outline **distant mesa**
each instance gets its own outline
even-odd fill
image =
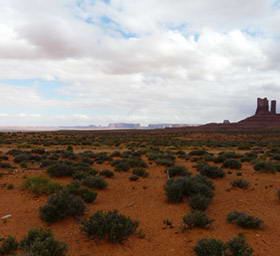
[[[243,127],[243,126],[247,127],[266,128],[274,128],[280,127],[280,114],[277,114],[276,110],[276,106],[277,104],[276,100],[272,100],[270,103],[270,108],[269,106],[269,102],[267,98],[258,98],[257,101],[257,106],[256,110],[255,115],[252,116],[238,122],[237,124]]]
[[[249,129],[276,128],[280,128],[280,114],[278,114],[276,110],[277,104],[276,100],[271,100],[269,104],[269,99],[265,98],[257,98],[257,107],[254,115],[244,119],[238,122],[232,123],[229,122],[229,120],[224,120],[223,123],[211,123],[204,125],[200,126],[200,128],[205,129],[221,129],[219,128],[226,129]]]

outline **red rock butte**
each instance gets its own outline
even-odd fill
[[[255,115],[252,116],[240,121],[236,124],[241,127],[245,127],[268,128],[280,127],[280,114],[276,114],[276,100],[272,100],[270,103],[270,108],[269,106],[269,102],[267,98],[258,98],[257,101],[257,107]]]

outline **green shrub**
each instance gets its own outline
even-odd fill
[[[236,212],[232,212],[228,214],[227,219],[228,222],[231,223],[235,224],[243,228],[250,229],[259,229],[261,226],[263,222],[262,220],[254,216],[251,216],[244,213]]]
[[[190,196],[189,201],[189,205],[190,205],[192,209],[196,210],[205,211],[208,207],[211,201],[211,198],[205,196],[201,194],[193,194],[195,195]]]
[[[204,165],[199,166],[199,170],[200,174],[206,176],[210,178],[223,178],[225,176],[225,172],[220,168],[213,166],[209,166],[208,164],[204,164]]]
[[[174,179],[176,180],[170,179],[165,186],[165,192],[169,202],[174,203],[178,203],[182,201],[184,196],[184,180],[182,179]]]
[[[168,198],[169,202],[177,203],[182,201],[183,197],[190,197],[196,195],[200,195],[206,198],[212,199],[210,198],[212,198],[214,194],[213,189],[214,191],[213,183],[205,177],[200,175],[195,175],[197,176],[193,176],[175,179],[170,179],[168,180],[166,185],[165,186],[165,192]]]
[[[276,170],[275,166],[273,162],[264,161],[261,161],[257,162],[254,166],[254,170],[259,172],[274,173],[276,172]]]
[[[67,247],[65,243],[55,240],[55,239],[51,231],[40,229],[35,228],[30,230],[29,231],[26,237],[22,240],[20,244],[21,248],[26,254],[26,256],[64,256],[66,255]]]
[[[280,201],[280,189],[278,189],[277,192],[277,196]]]
[[[16,251],[18,247],[18,243],[14,237],[13,236],[9,236],[6,238],[4,238],[0,240],[0,255],[3,255],[10,254]]]
[[[237,180],[233,180],[231,183],[232,187],[235,187],[243,189],[247,189],[249,186],[249,182],[243,179],[235,179]]]
[[[113,211],[105,212],[99,211],[94,214],[87,220],[83,221],[82,224],[81,230],[87,234],[87,236],[93,239],[98,239],[107,240],[113,243],[120,243],[122,242],[135,232],[139,224],[137,221],[133,221],[128,217],[117,212],[118,211]]]
[[[176,166],[173,166],[167,169],[166,172],[168,173],[169,177],[182,176],[191,176],[191,174],[186,168],[186,167],[178,165],[174,165]]]
[[[190,152],[189,155],[194,156],[201,156],[207,154],[208,154],[208,152],[204,150],[194,150]]]
[[[57,162],[57,163],[50,165],[47,170],[48,174],[52,177],[57,177],[72,176],[72,175],[74,171],[74,166],[69,164],[70,163],[62,162]]]
[[[208,216],[203,212],[199,211],[195,211],[191,213],[187,215],[186,214],[183,218],[183,222],[189,227],[187,228],[192,228],[196,227],[203,228],[209,226],[213,221],[212,219],[208,218]]]
[[[203,239],[199,241],[198,242],[194,249],[196,255],[201,256],[224,256],[224,248],[225,246],[223,242],[219,240],[213,239]]]
[[[239,160],[233,159],[228,159],[224,161],[223,166],[223,167],[233,169],[240,169],[242,166],[241,162]]]
[[[132,173],[135,175],[139,176],[140,177],[148,177],[148,172],[144,169],[136,168],[138,169],[133,169]]]
[[[51,223],[59,221],[69,216],[80,216],[84,214],[85,208],[84,202],[81,199],[74,196],[65,191],[61,191],[50,196],[46,205],[40,208],[40,218],[44,221]]]
[[[108,184],[103,178],[99,177],[93,177],[90,176],[86,177],[86,178],[82,180],[82,184],[87,187],[91,188],[100,189],[105,189],[108,185]]]
[[[233,256],[250,256],[253,254],[253,250],[246,242],[244,236],[240,235],[238,236],[233,238],[227,242],[225,246],[226,248],[226,255]]]
[[[137,181],[140,177],[136,175],[133,175],[129,177],[129,180],[132,181]]]
[[[87,203],[90,203],[96,200],[97,196],[97,193],[95,191],[91,191],[87,189],[80,189],[79,192],[79,194],[83,200]]]
[[[103,170],[99,172],[100,175],[105,177],[110,178],[114,177],[114,173],[112,171],[108,170]]]
[[[24,188],[31,191],[33,193],[38,195],[55,193],[56,192],[62,189],[62,187],[60,184],[53,182],[47,178],[45,177],[39,176],[36,176],[28,178],[24,181]]]

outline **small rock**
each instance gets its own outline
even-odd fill
[[[5,220],[11,218],[12,216],[13,215],[10,214],[6,215],[0,218],[3,220]]]

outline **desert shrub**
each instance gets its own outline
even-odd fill
[[[10,163],[0,162],[0,168],[7,169],[13,169],[14,168]]]
[[[76,181],[74,182],[67,185],[65,185],[67,186],[63,189],[67,192],[74,195],[79,195],[80,189],[81,189],[81,185],[80,182],[76,182]]]
[[[26,153],[21,153],[23,154],[19,154],[15,156],[14,161],[16,163],[21,163],[27,161],[31,160],[30,159],[30,154]]]
[[[175,180],[171,179],[172,180],[169,180],[165,186],[165,192],[168,198],[169,202],[176,203],[181,202],[184,196],[184,180],[180,179]]]
[[[205,211],[208,207],[211,201],[211,198],[204,196],[206,195],[198,194],[193,194],[195,195],[191,195],[189,199],[189,205],[190,205],[192,209],[196,210]]]
[[[115,167],[115,170],[121,172],[121,171],[126,172],[130,169],[130,168],[129,164],[125,161],[121,160],[115,160],[110,164]]]
[[[16,240],[13,236],[9,236],[6,238],[2,238],[0,241],[0,255],[3,255],[10,254],[16,251],[18,247],[18,242]]]
[[[242,162],[250,162],[256,159],[257,158],[257,154],[253,152],[248,152],[244,154],[241,159]]]
[[[71,176],[73,174],[74,170],[74,166],[69,164],[68,162],[64,162],[60,161],[62,162],[56,162],[56,163],[49,166],[47,170],[48,174],[52,177],[56,177]]]
[[[77,180],[81,180],[86,178],[90,175],[89,174],[83,171],[79,171],[75,170],[74,172],[73,170],[72,177],[73,179]]]
[[[24,181],[24,188],[31,191],[33,193],[38,195],[45,194],[49,194],[54,193],[62,189],[62,186],[59,184],[55,182],[53,182],[49,179],[45,177],[39,176],[36,176],[28,178]]]
[[[224,244],[221,240],[211,239],[201,239],[197,244],[194,249],[196,255],[201,256],[224,256],[224,249],[225,245]]]
[[[232,187],[235,187],[243,189],[247,189],[249,186],[249,182],[243,179],[235,179],[237,180],[233,180],[231,183]]]
[[[169,158],[165,158],[161,157],[162,158],[157,158],[155,161],[156,164],[159,165],[170,167],[170,166],[174,165],[175,161],[175,160]]]
[[[280,189],[278,189],[277,192],[277,196],[280,201]]]
[[[95,191],[91,191],[87,189],[83,188],[85,189],[80,189],[79,192],[79,194],[83,200],[87,203],[90,203],[96,200],[97,194]]]
[[[95,157],[95,161],[97,164],[101,164],[105,162],[106,161],[110,161],[111,159],[111,158],[108,154],[107,152],[100,152],[96,154]]]
[[[108,170],[103,170],[99,172],[100,175],[105,177],[110,178],[114,177],[114,173],[112,171]]]
[[[242,166],[241,162],[239,160],[233,159],[228,159],[224,161],[223,166],[223,167],[233,169],[240,169]]]
[[[275,173],[276,171],[275,164],[274,166],[273,162],[265,161],[260,161],[256,163],[255,162],[254,169],[254,170],[260,172]]]
[[[244,213],[236,212],[232,212],[228,214],[227,219],[228,222],[231,223],[235,224],[243,228],[250,229],[259,229],[261,226],[263,222],[262,220],[254,216],[251,216]]]
[[[199,170],[200,174],[206,176],[210,178],[223,178],[225,176],[225,172],[220,168],[213,166],[207,165],[209,164],[205,164],[201,166],[200,165]]]
[[[108,185],[108,184],[103,178],[99,177],[93,177],[90,176],[86,177],[86,178],[82,180],[82,184],[87,187],[91,188],[100,189],[105,189]]]
[[[133,169],[132,173],[135,175],[139,176],[140,177],[148,177],[148,172],[144,169],[136,168],[138,169]]]
[[[166,170],[166,171],[169,175],[169,177],[182,176],[191,176],[191,174],[186,168],[186,167],[178,165],[175,165],[171,167]]]
[[[137,221],[133,221],[128,217],[119,213],[117,211],[113,211],[105,212],[99,211],[94,214],[87,220],[83,221],[82,224],[81,230],[86,233],[89,238],[94,239],[99,239],[106,240],[112,243],[120,243],[127,239],[131,234],[135,233],[136,230],[139,224]]]
[[[253,254],[253,250],[246,242],[244,236],[240,235],[238,235],[238,236],[231,239],[226,243],[225,248],[226,255],[231,256],[250,256]]]
[[[194,156],[201,156],[209,153],[205,150],[194,150],[190,152],[189,155]]]
[[[67,185],[64,190],[65,191],[68,193],[79,196],[87,203],[90,203],[96,200],[97,194],[97,192],[89,190],[90,189],[82,188],[80,183],[78,182],[74,182],[72,183]]]
[[[84,202],[79,198],[74,196],[69,193],[65,191],[61,191],[50,196],[46,205],[40,208],[40,218],[44,221],[50,223],[59,221],[69,216],[80,216],[84,214],[85,208]]]
[[[183,218],[183,222],[189,227],[187,228],[192,228],[196,227],[203,228],[209,226],[213,221],[212,219],[208,218],[208,217],[204,212],[198,211],[193,211],[193,212],[189,214],[184,216]]]
[[[27,236],[21,241],[20,246],[22,250],[26,253],[26,256],[64,256],[66,255],[67,247],[65,243],[55,240],[55,239],[51,231],[47,230],[47,231],[40,229],[35,228],[30,230],[29,229]]]
[[[46,152],[44,148],[35,148],[31,150],[31,153],[38,154],[43,155],[41,154],[45,154],[45,152]]]
[[[133,175],[129,177],[129,180],[132,181],[137,181],[140,177],[137,175]]]
[[[214,189],[213,184],[212,182],[203,176],[199,175],[195,175],[197,176],[193,176],[175,179],[170,179],[168,180],[166,185],[165,186],[165,192],[167,196],[169,201],[175,203],[181,202],[184,196],[188,197],[196,195],[201,195],[207,198],[212,198],[214,194],[213,189]]]

